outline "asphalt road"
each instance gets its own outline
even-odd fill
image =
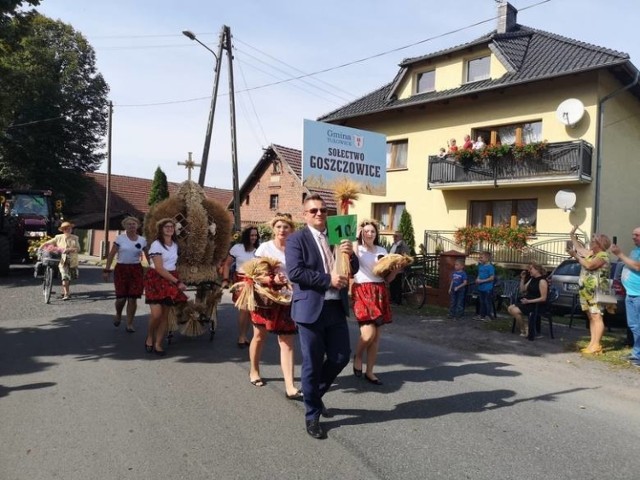
[[[191,339],[177,335],[164,359],[143,352],[148,307],[141,303],[134,335],[112,325],[113,296],[110,285],[102,283],[99,268],[85,266],[68,302],[54,299],[50,305],[44,305],[39,284],[25,267],[0,280],[0,480],[12,479],[299,479],[637,479],[640,468],[640,372],[614,370],[555,348],[560,340],[544,339],[519,347],[520,339],[493,332],[485,334],[465,324],[444,330],[442,320],[402,318],[385,330],[377,370],[385,385],[378,388],[352,376],[350,364],[324,400],[336,416],[323,421],[330,438],[319,442],[305,434],[302,403],[285,400],[275,338],[270,339],[261,371],[269,385],[258,389],[248,382],[248,352],[235,347],[235,313],[227,294],[219,310],[220,321],[213,343],[205,335]],[[463,349],[455,347],[462,339],[487,348]],[[458,336],[458,342],[448,342],[445,332]],[[352,327],[352,345],[357,331]]]

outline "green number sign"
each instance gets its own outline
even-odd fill
[[[338,216],[332,216],[327,218],[328,241],[330,245],[338,245],[342,239],[347,239],[351,241],[356,241],[357,223],[357,215],[340,215]]]

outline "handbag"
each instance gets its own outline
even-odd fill
[[[617,305],[617,298],[613,295],[598,288],[597,287],[594,297],[594,301],[599,304],[608,305]]]

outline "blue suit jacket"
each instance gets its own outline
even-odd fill
[[[326,290],[331,288],[331,276],[324,272],[324,261],[312,233],[309,227],[305,227],[289,236],[286,243],[285,254],[287,270],[289,279],[293,284],[293,294],[291,308],[291,316],[297,323],[314,323],[318,318],[322,309]],[[339,291],[344,313],[348,316],[349,312],[348,289],[344,288]],[[359,263],[356,255],[350,255],[351,273],[356,273],[359,268]]]

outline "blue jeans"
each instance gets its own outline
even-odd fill
[[[625,301],[627,324],[633,335],[634,343],[632,350],[632,357],[640,361],[640,296],[631,297],[627,296]]]
[[[479,303],[479,313],[481,317],[491,317],[493,314],[493,304],[492,306],[493,298],[493,289],[487,291],[478,291]]]
[[[449,312],[450,316],[457,317],[462,317],[464,314],[465,289],[466,288],[462,288],[457,291],[453,290],[450,295],[450,307]]]

